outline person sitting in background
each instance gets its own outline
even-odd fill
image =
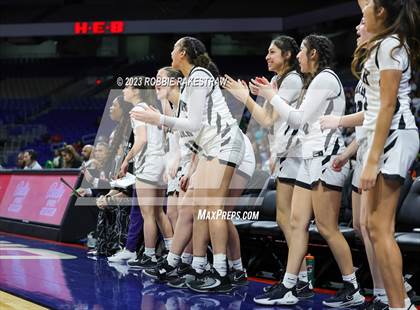
[[[38,170],[42,169],[42,166],[38,163],[37,158],[37,154],[34,149],[29,149],[25,151],[23,157],[25,165],[26,166],[22,169],[29,170]]]
[[[24,169],[25,167],[24,152],[19,152],[17,156],[16,163],[16,169]]]
[[[63,158],[61,154],[62,153],[62,149],[58,149],[58,148],[54,150],[54,157],[52,161],[53,163],[54,168],[59,169],[59,168],[63,168]]]
[[[86,144],[82,149],[81,153],[83,161],[83,164],[87,164],[91,156],[91,154],[93,150],[93,146],[89,144]]]
[[[63,168],[78,168],[82,165],[82,161],[79,155],[76,151],[72,145],[66,145],[62,151],[61,152],[63,159]]]
[[[82,187],[77,190],[81,196],[97,196],[98,193],[97,190],[104,189],[106,193],[110,189],[109,180],[106,176],[110,173],[103,171],[109,167],[106,167],[107,161],[109,159],[108,155],[109,151],[109,144],[102,142],[98,142],[93,151],[93,158],[90,159],[88,164],[83,167],[82,171],[84,175],[84,179],[82,183]]]

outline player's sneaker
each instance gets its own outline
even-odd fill
[[[360,287],[355,288],[351,282],[346,282],[345,280],[343,288],[338,291],[336,295],[323,301],[323,305],[335,308],[339,308],[350,307],[360,305],[364,303],[365,299],[360,293]]]

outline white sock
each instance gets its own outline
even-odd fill
[[[342,277],[343,281],[352,283],[354,287],[354,288],[358,288],[357,278],[356,277],[355,272],[351,273],[353,274],[346,275],[342,275]]]
[[[145,247],[144,254],[145,255],[152,258],[152,261],[155,262],[157,261],[155,254],[155,248],[149,248]]]
[[[297,282],[298,276],[287,272],[284,275],[283,281],[282,283],[285,287],[290,289],[291,288],[295,286],[296,286]]]
[[[410,308],[408,307],[410,307],[412,303],[410,299],[410,297],[409,299],[408,297],[404,299],[405,308],[408,309]]]
[[[193,255],[190,253],[183,252],[182,256],[181,257],[182,263],[186,264],[191,265],[193,259]]]
[[[171,252],[169,252],[167,256],[167,261],[169,265],[173,267],[177,267],[181,258],[180,256]]]
[[[405,310],[408,308],[391,308],[390,306],[389,310]]]
[[[201,257],[194,256],[192,262],[192,267],[196,272],[200,274],[204,272],[207,264],[207,256]]]
[[[164,238],[164,241],[166,250],[167,250],[169,251],[171,247],[172,243],[172,238]]]
[[[238,270],[243,271],[243,267],[241,258],[240,258],[236,260],[228,260],[228,264],[230,269]]]
[[[382,303],[387,304],[388,304],[388,300],[385,289],[383,288],[374,288],[373,292],[374,296],[376,296]]]
[[[307,271],[300,271],[298,277],[299,280],[307,283],[309,282],[308,277]]]
[[[215,270],[219,273],[219,275],[223,277],[226,276],[227,272],[226,259],[226,254],[220,253],[222,254],[217,254],[213,255],[213,266]]]

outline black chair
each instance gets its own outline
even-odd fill
[[[396,223],[397,231],[395,235],[398,243],[401,249],[405,251],[416,252],[420,252],[420,177],[418,177],[413,183],[407,195],[404,200],[400,209],[397,215]]]
[[[263,202],[260,208],[256,208],[256,211],[259,211],[259,221],[252,223],[250,227],[250,233],[255,235],[259,235],[270,236],[274,238],[282,238],[283,234],[278,225],[276,221],[276,190],[270,190],[265,194]]]
[[[265,196],[269,188],[273,186],[272,178],[269,178],[268,174],[264,171],[256,171],[253,176],[249,183],[252,190],[247,190],[241,198],[242,202],[234,209],[237,211],[260,211],[260,210],[265,198]],[[232,221],[238,230],[240,235],[249,234],[251,225],[252,224],[258,221],[254,220],[250,220],[234,219]],[[261,218],[261,213],[258,219],[259,221]],[[256,192],[255,188],[260,188]],[[261,181],[265,182],[261,185]],[[275,207],[275,200],[274,202],[274,209]],[[275,214],[274,217],[275,220]]]

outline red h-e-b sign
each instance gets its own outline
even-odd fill
[[[124,21],[102,21],[84,22],[78,21],[74,23],[74,35],[86,35],[90,34],[94,35],[111,34],[119,34],[124,32]]]

